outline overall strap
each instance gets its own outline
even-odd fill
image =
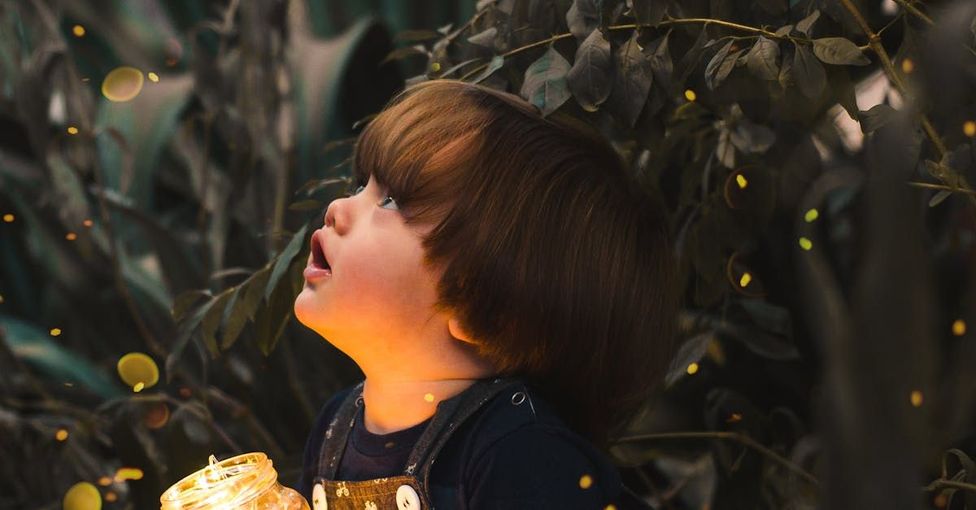
[[[420,465],[419,478],[425,491],[429,491],[429,475],[436,456],[454,432],[462,423],[496,395],[505,389],[523,383],[520,379],[513,377],[480,380],[460,394],[458,399],[448,399],[439,403],[437,412],[415,445],[408,459],[404,474],[413,476]]]
[[[326,437],[321,447],[318,465],[318,473],[331,481],[335,478],[339,463],[345,448],[348,436],[353,427],[355,418],[362,403],[362,393],[365,381],[361,381],[348,393],[326,431]]]

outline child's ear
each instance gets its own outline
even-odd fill
[[[456,317],[451,317],[448,322],[449,331],[451,335],[459,340],[473,344],[479,343],[460,325],[460,323]]]

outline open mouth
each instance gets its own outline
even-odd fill
[[[316,268],[321,269],[327,269],[332,270],[326,258],[320,242],[318,241],[317,236],[313,236],[311,246],[312,261],[311,265]]]

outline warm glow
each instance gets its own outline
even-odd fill
[[[90,219],[85,219],[83,222],[83,226],[87,227],[91,227],[93,224],[92,220]]]
[[[750,273],[746,272],[741,276],[739,283],[742,288],[748,286],[751,281],[752,278]]]
[[[728,424],[729,423],[734,423],[738,422],[742,420],[742,415],[739,413],[732,413],[730,417],[726,420]]]
[[[76,239],[77,238],[77,234],[73,232],[68,232],[65,237],[67,240],[72,241]]]
[[[156,73],[152,72],[147,72],[147,76],[150,81],[155,83],[159,82],[159,77]]]
[[[809,223],[815,221],[819,216],[818,210],[814,208],[807,210],[804,216],[805,221]]]
[[[430,393],[428,393],[424,395],[424,400],[427,402],[433,402],[434,400],[434,395]]]
[[[955,336],[961,336],[965,334],[966,330],[966,323],[962,319],[958,319],[952,323],[952,331]]]
[[[966,136],[971,138],[976,136],[976,122],[971,120],[965,122],[963,126],[963,131]]]
[[[921,391],[915,390],[911,392],[910,398],[911,404],[915,407],[920,407],[923,402],[923,395]]]
[[[49,332],[51,336],[55,336],[55,337],[59,336],[62,332],[63,331],[59,328],[52,328]]]
[[[588,489],[592,486],[593,480],[591,476],[585,473],[579,480],[579,484],[580,488],[584,489]]]
[[[798,241],[799,245],[803,250],[808,251],[811,249],[813,245],[811,240],[805,237],[800,237]]]
[[[693,362],[693,363],[689,364],[686,371],[690,376],[698,372],[699,366],[698,364]]]
[[[112,479],[110,477],[104,476],[100,478],[99,477],[98,484],[102,486],[107,486],[111,484],[112,483]]]
[[[914,70],[914,63],[910,58],[905,58],[901,64],[902,71],[906,74],[911,74]]]
[[[3,221],[9,223],[13,222],[15,218],[16,217],[12,214],[8,213],[3,215]]]
[[[78,133],[79,131],[77,127],[73,126],[69,126],[67,129],[67,133],[71,135],[74,135]]]
[[[688,102],[693,102],[696,100],[697,96],[695,92],[694,91],[690,89],[686,89],[684,93],[684,96]]]
[[[439,72],[439,71],[441,67],[440,63],[436,62],[434,62],[431,66],[432,71],[435,72]]]
[[[59,441],[64,441],[68,438],[69,434],[67,430],[62,428],[63,429],[58,429],[55,435],[55,438]]]
[[[743,189],[747,187],[748,183],[747,179],[741,174],[740,174],[736,176],[736,181],[740,189]]]
[[[115,475],[115,481],[134,480],[139,480],[143,478],[143,472],[141,469],[132,467],[123,467],[118,469]]]
[[[113,492],[112,491],[108,491],[105,495],[105,501],[109,502],[113,502],[117,500],[117,495]]]
[[[144,81],[142,72],[138,69],[127,66],[122,66],[113,70],[104,78],[101,89],[104,96],[111,101],[116,102],[124,102],[129,101],[136,97],[142,89]]]
[[[72,486],[65,494],[63,500],[63,510],[100,510],[102,506],[101,497],[96,487],[88,482],[79,482]]]
[[[138,392],[153,386],[158,382],[159,376],[159,370],[154,360],[146,354],[139,352],[133,352],[125,355],[119,359],[117,366],[117,370],[123,382],[132,387],[134,391]]]
[[[74,25],[72,29],[72,33],[77,37],[83,37],[86,33],[86,31],[84,27],[80,25]]]

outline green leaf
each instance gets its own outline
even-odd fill
[[[191,289],[182,293],[175,298],[171,311],[172,316],[175,322],[179,322],[183,320],[187,311],[203,297],[212,297],[212,293],[208,290]]]
[[[605,101],[611,92],[613,67],[611,61],[610,43],[603,35],[602,30],[596,29],[581,43],[576,52],[574,63],[566,76],[567,85],[582,108],[587,111],[593,112]]]
[[[827,37],[813,40],[813,51],[817,58],[826,63],[837,65],[869,65],[870,61],[857,46],[851,41],[845,38],[837,37]]]
[[[294,258],[300,251],[305,244],[305,235],[309,224],[305,224],[294,234],[292,238],[283,250],[276,257],[272,271],[264,293],[265,299],[269,298]]]
[[[259,307],[254,318],[256,340],[259,348],[266,357],[273,351],[292,315],[297,287],[301,284],[301,272],[305,262],[297,258],[286,272],[286,281],[275,287],[273,294],[267,301],[266,306]]]
[[[523,84],[520,91],[522,97],[539,108],[543,116],[547,116],[559,108],[571,95],[566,80],[566,76],[570,68],[570,64],[553,46],[549,46],[546,52],[526,69]]]
[[[859,116],[860,118],[860,124],[862,132],[866,134],[875,131],[889,122],[893,119],[896,112],[892,107],[884,104],[879,104],[866,111],[861,111]]]
[[[716,150],[716,157],[724,167],[731,169],[735,167],[735,153],[734,144],[731,143],[731,131],[724,127],[720,130]]]
[[[595,0],[574,0],[566,15],[567,26],[576,39],[582,41],[597,27],[600,17],[599,7]]]
[[[381,66],[387,62],[391,61],[400,60],[413,56],[427,56],[427,52],[422,45],[415,45],[396,49],[391,51],[390,51],[378,65]]]
[[[217,329],[224,314],[225,308],[228,302],[235,293],[235,287],[224,290],[206,305],[206,311],[201,321],[200,329],[202,341],[210,353],[212,357],[216,358],[219,353],[215,335]]]
[[[777,62],[779,55],[779,47],[776,42],[760,35],[757,41],[747,54],[746,59],[747,66],[754,75],[765,80],[776,80],[779,74],[779,68]]]
[[[947,198],[951,196],[952,192],[948,190],[940,190],[932,197],[928,203],[928,207],[934,207],[940,204]]]
[[[437,31],[427,30],[404,30],[397,33],[394,37],[394,41],[412,42],[423,41],[440,38],[441,37],[441,33]]]
[[[801,92],[807,97],[811,99],[816,99],[821,95],[826,85],[826,76],[825,71],[822,65],[805,46],[794,44],[795,50],[792,70],[795,81]]]
[[[684,341],[673,358],[665,378],[665,385],[670,386],[687,375],[687,369],[690,364],[700,362],[705,355],[710,343],[717,340],[711,332],[705,332]]]
[[[495,43],[495,39],[498,35],[498,31],[496,27],[491,27],[485,30],[467,38],[469,43],[488,48],[494,48]]]
[[[652,62],[644,54],[638,42],[638,32],[634,31],[629,39],[618,48],[614,55],[616,69],[613,86],[608,104],[615,115],[621,118],[630,126],[634,125],[645,103],[653,81]]]
[[[229,313],[226,317],[220,344],[222,351],[230,348],[239,336],[247,320],[252,319],[261,301],[262,295],[271,274],[271,266],[270,264],[257,271],[241,284],[235,294],[234,300],[228,307]]]
[[[744,50],[730,51],[734,41],[730,41],[717,52],[706,67],[705,74],[706,85],[712,90],[718,87],[732,71]]]

